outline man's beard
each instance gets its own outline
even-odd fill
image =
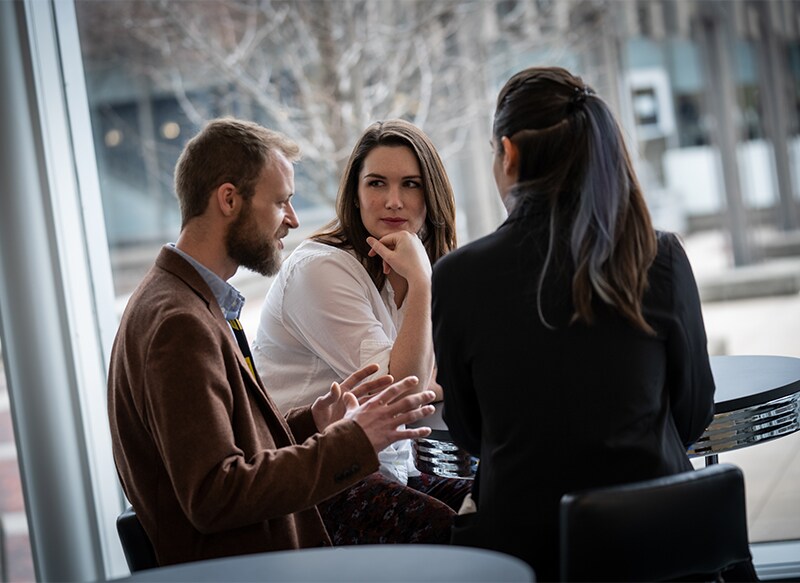
[[[278,272],[281,264],[281,252],[275,242],[266,235],[260,232],[247,207],[245,207],[234,222],[230,224],[225,239],[226,249],[228,256],[241,266],[265,276],[273,276]]]

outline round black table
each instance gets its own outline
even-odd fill
[[[512,556],[490,550],[443,545],[365,545],[262,553],[195,562],[136,572],[128,577],[113,580],[120,582],[248,582],[403,582],[416,583],[420,581],[453,582],[535,582],[534,572],[528,564]]]
[[[700,438],[687,450],[690,457],[705,456],[707,465],[718,462],[718,453],[731,451],[800,431],[800,358],[769,355],[728,355],[709,357],[716,386],[715,397],[715,414],[712,422]],[[419,469],[428,473],[450,477],[469,477],[474,474],[477,461],[452,443],[446,425],[443,420],[443,403],[439,402],[433,415],[416,423],[432,427],[431,436],[415,441],[415,452]]]
[[[415,439],[413,444],[414,458],[417,469],[424,473],[443,477],[473,479],[477,468],[478,460],[452,442],[447,426],[443,419],[444,403],[440,401],[433,404],[436,410],[432,415],[409,425],[410,427],[421,426],[431,427],[431,434],[427,437]]]
[[[716,385],[714,418],[702,436],[688,450],[690,457],[706,456],[706,464],[716,463],[719,453],[738,449],[793,433],[800,429],[800,358],[768,355],[735,355],[731,356],[714,356],[710,358],[711,366]]]

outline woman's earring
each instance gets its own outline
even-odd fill
[[[355,198],[354,203],[355,208],[360,208],[359,203],[357,199],[356,200]]]

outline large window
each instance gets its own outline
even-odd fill
[[[470,154],[469,142],[487,139],[487,116],[497,84],[508,71],[495,69],[510,55],[527,55],[542,62],[568,63],[580,69],[592,62],[586,52],[613,28],[577,30],[575,22],[597,23],[592,3],[489,2],[216,2],[78,1],[77,8],[107,224],[120,294],[131,287],[154,254],[152,246],[177,237],[176,205],[172,196],[171,171],[180,148],[206,118],[226,114],[246,116],[290,133],[303,144],[306,156],[298,189],[301,222],[315,226],[328,217],[339,169],[353,139],[368,122],[390,115],[406,117],[423,125],[446,155],[448,166],[456,181],[471,167],[489,167],[488,151]],[[647,191],[674,196],[672,211],[684,219],[673,223],[682,229],[701,282],[731,266],[724,223],[725,202],[712,133],[715,112],[708,107],[722,88],[710,86],[702,41],[677,23],[658,24],[657,6],[634,6],[638,27],[627,39],[627,70],[619,73],[639,80],[631,98],[641,154],[652,172],[644,172]],[[774,205],[776,197],[762,118],[757,42],[732,36],[730,62],[743,196],[749,208]],[[753,305],[780,305],[790,313],[800,310],[788,297],[705,302],[713,352],[800,354],[786,318],[776,318],[766,345],[736,326],[760,320]],[[460,219],[468,221],[470,203],[480,197],[493,197],[491,183],[459,182]],[[240,279],[250,295],[249,309],[256,310],[269,282],[241,274]],[[786,531],[755,528],[759,540],[787,537]],[[484,233],[468,226],[463,241]],[[759,447],[761,456],[779,448],[777,444]],[[596,84],[603,80],[587,68],[586,78]],[[590,37],[578,42],[581,31]],[[760,498],[751,507],[765,506]],[[669,214],[656,217],[668,223]]]
[[[459,240],[463,244],[495,228],[504,217],[491,179],[490,118],[498,87],[513,70],[536,64],[564,65],[582,75],[617,109],[637,155],[637,165],[657,226],[678,231],[683,236],[700,285],[711,353],[800,355],[800,290],[775,296],[763,288],[732,285],[771,273],[797,282],[797,224],[780,220],[797,212],[799,192],[800,43],[796,30],[800,5],[785,0],[717,2],[542,0],[304,0],[90,0],[2,3],[3,16],[24,14],[19,27],[4,19],[3,26],[37,38],[19,45],[33,48],[33,69],[23,80],[2,78],[4,99],[28,80],[34,94],[19,102],[41,111],[41,125],[15,135],[36,138],[26,155],[42,166],[27,179],[53,185],[45,198],[42,252],[57,255],[43,272],[63,284],[52,326],[68,340],[69,374],[78,388],[65,393],[72,417],[89,426],[86,438],[102,444],[102,382],[97,371],[110,331],[100,329],[98,346],[86,343],[98,330],[76,327],[95,318],[83,299],[98,297],[98,264],[111,263],[116,317],[162,244],[178,237],[179,215],[172,188],[172,171],[180,149],[206,120],[223,115],[245,117],[282,131],[299,141],[305,155],[297,174],[297,205],[302,225],[294,242],[331,218],[338,177],[357,135],[374,120],[401,116],[423,127],[440,150],[457,192]],[[800,540],[800,433],[721,457],[742,467],[746,476],[751,537],[756,542]],[[243,322],[253,333],[268,280],[241,270],[233,281],[248,297]],[[91,456],[78,458],[95,496],[118,496]],[[84,233],[104,221],[110,259]],[[106,564],[113,527],[90,532],[102,540]],[[24,533],[24,528],[2,506],[3,524]],[[0,441],[0,472],[14,453]],[[0,385],[0,435],[8,431],[3,418],[3,391]],[[101,511],[111,515],[114,504],[106,500]]]
[[[77,1],[109,236],[120,294],[133,285],[154,254],[152,247],[177,236],[177,221],[169,176],[179,148],[206,118],[227,113],[249,117],[290,133],[302,142],[306,155],[298,188],[301,224],[313,226],[331,215],[330,205],[347,147],[367,122],[387,116],[402,116],[421,124],[442,150],[458,191],[462,241],[468,241],[488,229],[471,223],[470,210],[479,198],[494,197],[491,182],[470,180],[469,168],[488,168],[488,150],[470,148],[470,143],[488,139],[488,114],[497,86],[512,69],[538,62],[568,64],[611,93],[613,85],[601,73],[613,72],[613,62],[597,62],[594,49],[616,30],[598,17],[603,3],[500,2],[217,2]],[[739,187],[752,232],[737,234],[756,244],[773,223],[755,210],[775,207],[778,198],[764,122],[763,83],[758,64],[760,46],[747,29],[725,26],[742,15],[725,8],[715,13],[732,49],[728,60],[730,88],[714,87],[709,74],[709,41],[687,13],[678,14],[671,5],[616,3],[635,25],[623,39],[625,70],[615,73],[631,80],[630,100],[645,184],[657,224],[683,232],[701,286],[729,276],[732,265],[726,219],[725,176],[719,174],[719,151],[714,133],[721,112],[712,109],[721,91],[731,91],[740,168]],[[800,300],[795,296],[746,298],[723,301],[703,289],[711,353],[764,353],[800,356],[792,314],[800,314]],[[788,459],[799,437],[792,437],[734,456],[746,469],[754,541],[800,538],[800,497],[793,495],[800,459]],[[249,296],[244,325],[253,327],[268,281],[239,273],[238,282]],[[752,457],[775,459],[774,467],[753,464]],[[797,52],[795,44],[786,61],[796,70]]]

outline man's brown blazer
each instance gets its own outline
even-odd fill
[[[127,304],[112,351],[108,385],[108,406],[114,457],[123,488],[153,544],[160,565],[238,554],[331,545],[315,504],[353,484],[378,469],[378,459],[366,435],[354,421],[340,421],[318,434],[309,407],[293,410],[283,419],[259,379],[253,377],[213,294],[196,269],[172,249],[165,247]],[[268,380],[270,371],[258,371]]]

